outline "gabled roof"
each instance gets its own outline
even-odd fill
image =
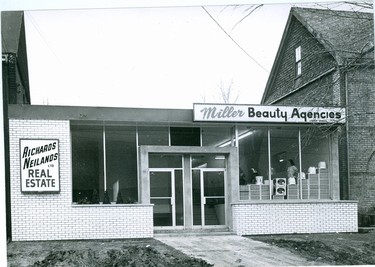
[[[291,12],[309,31],[313,35],[325,46],[328,51],[334,51],[335,58],[340,64],[343,59],[355,57],[361,54],[367,53],[369,49],[373,49],[374,45],[374,14],[370,13],[346,11],[339,11],[323,9],[292,8]]]
[[[29,77],[28,70],[27,50],[26,43],[26,38],[24,16],[24,11],[2,11],[1,14],[1,34],[2,50],[2,54],[11,54],[15,55],[16,59],[15,63],[20,76],[21,82],[25,91],[24,92],[26,96],[26,103],[30,103]],[[8,88],[10,92],[13,89]]]
[[[1,25],[2,47],[2,53],[10,53],[17,54],[19,49],[21,30],[23,26],[24,28],[23,21],[23,11],[13,11],[11,12],[1,12]]]
[[[345,11],[323,9],[301,8],[295,7],[291,9],[287,23],[280,44],[261,102],[264,103],[268,94],[279,65],[279,59],[283,53],[284,43],[289,33],[291,22],[293,18],[297,19],[325,48],[333,57],[340,66],[347,59],[360,57],[365,58],[374,58],[374,14],[372,13]]]

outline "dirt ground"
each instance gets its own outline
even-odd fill
[[[348,233],[326,234],[304,234],[282,235],[252,236],[249,238],[264,242],[284,248],[309,260],[324,262],[328,265],[375,265],[375,230],[367,233]]]
[[[103,240],[77,241],[59,241],[27,242],[10,242],[8,245],[8,252],[7,263],[8,267],[21,267],[25,266],[40,267],[53,266],[86,267],[145,266],[156,266],[160,267],[179,266],[200,266],[204,267],[209,266],[213,266],[200,259],[192,258],[154,239],[132,239],[130,240],[117,240],[107,241]]]
[[[101,240],[77,241],[10,242],[8,246],[8,267],[17,267],[30,266],[34,267],[51,266],[85,266],[89,267],[126,266],[213,266],[202,260],[192,258],[154,239],[132,239],[130,240]],[[367,233],[310,234],[253,236],[249,238],[285,248],[311,261],[322,262],[328,265],[366,265],[375,264],[375,231]]]

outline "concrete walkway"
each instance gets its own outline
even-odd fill
[[[232,235],[197,235],[155,234],[155,239],[179,250],[188,255],[196,258],[200,258],[211,264],[218,267],[249,266],[299,266],[324,265],[316,262],[309,262],[305,259],[293,254],[287,250],[248,238]]]

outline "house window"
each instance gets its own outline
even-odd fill
[[[301,54],[301,46],[298,46],[295,50],[295,72],[297,77],[301,75],[302,71]]]

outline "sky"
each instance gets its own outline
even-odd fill
[[[237,103],[259,103],[289,11],[288,6],[264,6],[233,28],[251,6],[231,7],[204,7],[130,8],[98,10],[34,11],[26,12],[25,17],[31,91],[33,104],[107,106],[119,106],[167,108],[191,108],[193,102],[222,102],[220,88],[231,88],[233,102],[237,97]],[[273,38],[268,37],[268,32]],[[232,40],[224,31],[231,36]]]
[[[191,109],[194,103],[219,103],[224,101],[220,90],[230,90],[229,102],[240,104],[259,104],[285,27],[291,6],[297,4],[267,4],[257,8],[258,4],[242,4],[233,6],[224,5],[214,6],[156,7],[103,9],[49,10],[33,10],[25,12],[25,18],[31,98],[32,104],[55,105],[130,107],[155,108],[182,108]],[[340,8],[340,4],[330,2],[329,7]],[[247,16],[252,9],[251,15]]]

